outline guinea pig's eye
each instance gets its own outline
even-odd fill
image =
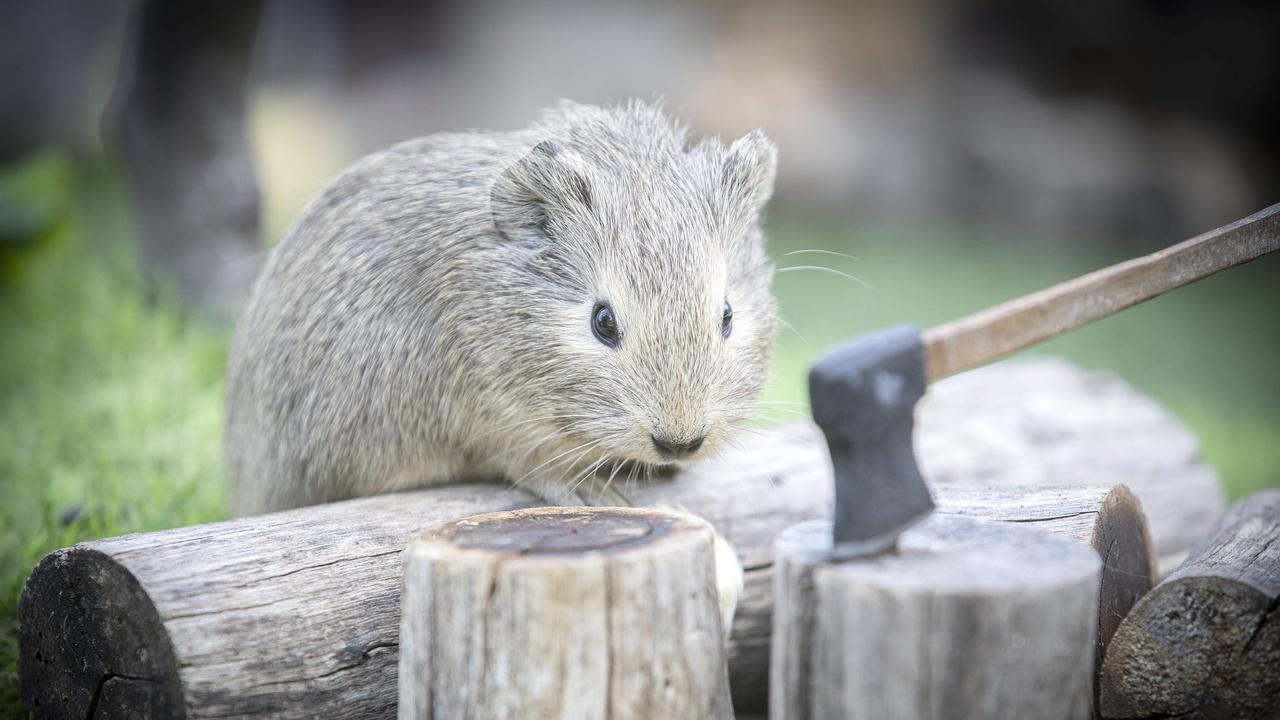
[[[594,336],[603,344],[612,348],[617,347],[620,337],[616,319],[612,309],[608,304],[598,303],[593,310],[591,323]]]
[[[727,300],[726,300],[723,307],[722,324],[721,332],[723,337],[727,338],[731,333],[732,329],[733,311],[731,306]]]

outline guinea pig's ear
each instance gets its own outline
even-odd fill
[[[760,130],[756,130],[735,141],[726,151],[723,167],[723,191],[728,205],[754,218],[773,194],[777,159],[776,147]]]
[[[491,210],[494,223],[500,232],[513,241],[542,242],[552,237],[551,227],[560,219],[588,213],[593,205],[589,185],[570,152],[552,141],[543,141],[535,146],[523,157],[502,171],[491,191]]]

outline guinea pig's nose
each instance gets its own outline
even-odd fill
[[[673,459],[689,455],[697,451],[704,443],[705,435],[685,442],[676,441],[669,438],[661,438],[656,435],[651,435],[652,441],[659,454],[665,459]]]

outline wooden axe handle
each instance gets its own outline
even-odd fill
[[[1280,204],[1276,204],[1250,216],[1149,255],[1123,262],[927,330],[923,337],[928,383],[965,370],[975,368],[1215,273],[1249,261],[1280,248]]]

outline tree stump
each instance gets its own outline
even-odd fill
[[[1212,536],[1189,556],[1186,562],[1137,603],[1119,627],[1106,654],[1101,677],[1101,713],[1106,718],[1275,718],[1280,717],[1280,489],[1251,495],[1234,506]]]
[[[1100,563],[1096,553],[1072,541],[1029,527],[937,514],[900,536],[898,551],[870,558],[831,563],[831,527],[828,521],[810,521],[785,530],[776,544],[774,643],[771,659],[770,716],[773,720],[987,718],[1085,719],[1091,716],[1092,673]]]
[[[482,515],[437,526],[410,541],[405,556],[399,683],[400,718],[636,718],[732,718],[722,631],[714,578],[713,531],[707,522],[686,514],[649,510],[544,508]]]

